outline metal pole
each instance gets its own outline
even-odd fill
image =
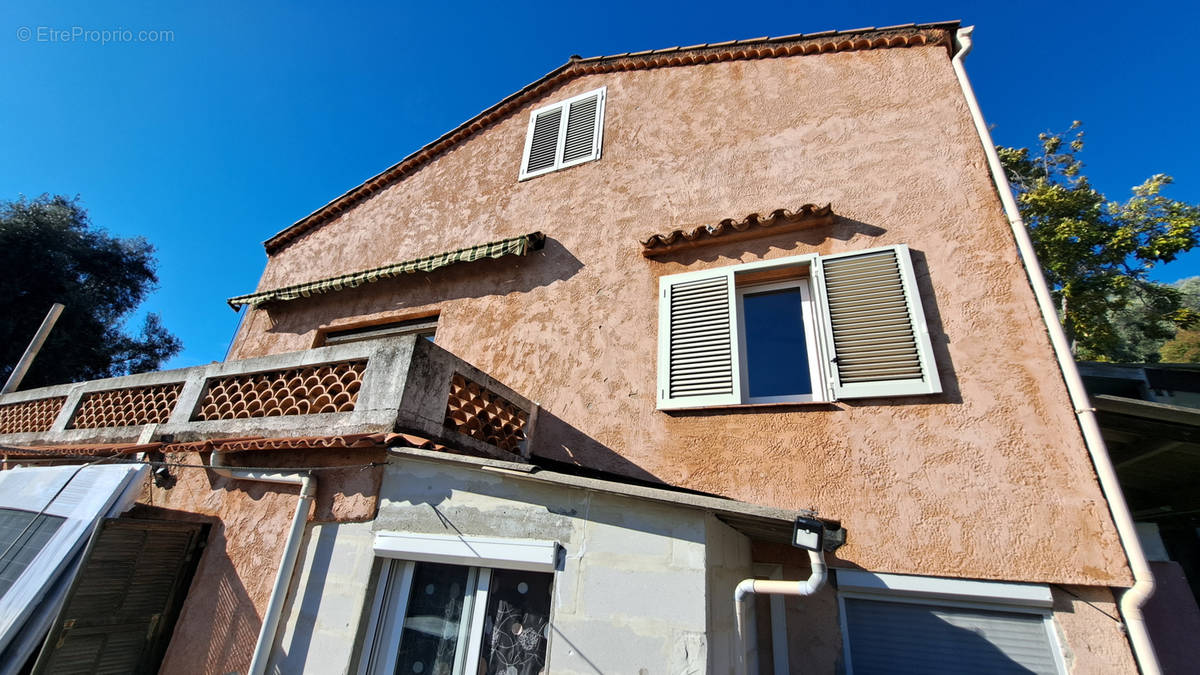
[[[53,327],[64,309],[64,305],[60,303],[54,303],[42,323],[40,327],[11,373],[3,388],[0,388],[0,394],[7,394],[17,389]]]

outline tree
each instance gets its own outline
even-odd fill
[[[0,382],[7,378],[53,303],[62,302],[66,308],[22,383],[25,388],[153,370],[181,349],[181,341],[166,330],[157,314],[148,314],[137,337],[124,333],[123,324],[157,283],[152,246],[142,238],[121,239],[93,227],[77,199],[44,195],[35,199],[0,202]]]
[[[1200,206],[1169,199],[1160,193],[1173,179],[1158,173],[1133,189],[1133,195],[1126,202],[1112,202],[1090,185],[1077,154],[1084,148],[1080,122],[1074,122],[1068,132],[1040,134],[1040,151],[1031,154],[1028,148],[997,148],[1053,295],[1060,309],[1060,316],[1077,357],[1086,360],[1135,361],[1156,360],[1159,345],[1180,329],[1200,323],[1200,313],[1183,305],[1180,290],[1150,281],[1147,274],[1155,265],[1172,261],[1177,255],[1200,244]]]
[[[1161,360],[1165,362],[1184,363],[1200,363],[1200,330],[1192,329],[1180,329],[1173,338],[1164,344],[1160,350]],[[1173,286],[1182,292],[1184,306],[1196,311],[1200,312],[1200,276],[1179,280]]]

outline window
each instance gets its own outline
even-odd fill
[[[359,672],[363,675],[477,675],[537,675],[545,670],[550,629],[551,590],[559,555],[558,543],[547,541],[383,532],[376,534],[375,553],[384,559]]]
[[[29,564],[42,550],[64,521],[64,517],[42,514],[9,508],[0,508],[0,598],[19,579]]]
[[[603,87],[531,112],[519,179],[523,180],[553,171],[600,158],[603,132],[603,123],[606,88]]]
[[[957,673],[964,672],[1066,674],[1062,660],[1051,613],[1052,599],[1049,589],[1044,585],[942,579],[838,570],[837,575],[846,672],[855,675],[903,672],[926,673]]]
[[[549,633],[550,600],[553,575],[548,573],[475,567],[438,563],[394,560],[387,563],[378,619],[375,627],[372,652],[365,672],[383,674],[474,675],[478,673],[505,675],[536,675],[544,671]]]
[[[770,403],[800,403],[852,398],[930,394],[942,391],[908,249],[901,245],[828,256],[805,255],[667,276],[660,280],[658,408],[671,409]]]
[[[331,331],[325,333],[323,345],[328,346],[337,345],[376,339],[395,337],[405,335],[416,335],[434,342],[436,333],[437,316],[424,318]]]

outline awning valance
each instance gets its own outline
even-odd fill
[[[227,302],[236,311],[245,304],[255,307],[274,301],[287,301],[340,290],[420,271],[428,272],[458,262],[469,262],[487,258],[498,258],[508,255],[524,256],[531,250],[540,250],[544,244],[545,237],[540,231],[530,234],[494,241],[456,250],[387,265],[381,267],[230,298]]]

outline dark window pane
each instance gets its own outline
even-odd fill
[[[415,673],[427,675],[449,675],[453,670],[463,612],[464,593],[468,579],[469,567],[430,563],[417,563],[414,570],[395,671],[395,675],[411,675]]]
[[[752,398],[812,394],[802,312],[802,297],[799,287],[779,290],[756,293],[744,293],[743,298],[743,314],[745,327],[746,363],[749,385],[748,397]]]
[[[0,598],[4,595],[11,586],[21,575],[32,560],[42,549],[64,521],[63,517],[6,508],[0,508]]]
[[[484,634],[480,657],[479,672],[489,675],[537,675],[544,671],[548,635],[552,578],[552,574],[509,570],[493,570],[490,583],[487,609],[483,629]]]

